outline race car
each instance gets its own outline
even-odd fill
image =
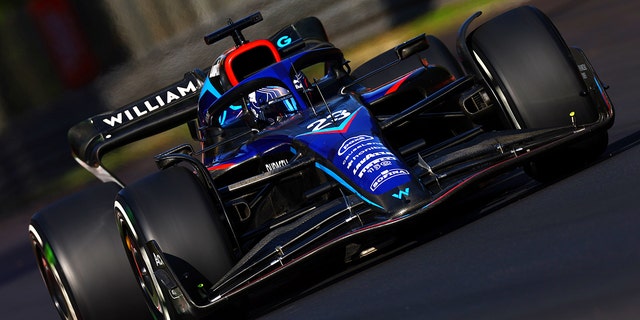
[[[208,45],[232,37],[235,46],[217,56],[211,68],[187,73],[184,79],[115,111],[95,116],[70,128],[69,139],[75,159],[103,182],[51,205],[32,216],[29,232],[39,267],[58,313],[65,319],[149,318],[158,319],[182,319],[254,317],[355,268],[380,259],[409,241],[430,223],[456,214],[451,205],[463,201],[500,176],[521,168],[534,179],[550,182],[594,161],[608,146],[607,130],[614,124],[614,110],[605,88],[582,50],[568,47],[548,17],[535,7],[523,6],[506,12],[469,31],[479,11],[460,26],[456,58],[437,37],[423,34],[402,43],[352,70],[342,51],[331,44],[319,19],[309,17],[288,25],[266,39],[247,41],[241,31],[262,21],[260,12],[229,24],[203,38]],[[186,123],[195,142],[181,145],[155,156],[158,171],[127,186],[101,164],[104,153]]]

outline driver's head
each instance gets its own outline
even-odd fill
[[[252,112],[256,119],[257,124],[261,127],[265,127],[271,125],[276,124],[285,119],[293,115],[299,111],[296,101],[287,89],[277,86],[267,86],[269,87],[262,88],[249,94],[248,99],[248,109]]]

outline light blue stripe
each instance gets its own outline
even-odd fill
[[[220,125],[224,125],[226,120],[227,112],[225,109],[222,114],[219,118],[218,120]]]
[[[330,176],[342,185],[366,202],[372,205],[381,209],[383,209],[383,207],[371,201],[363,196],[359,193],[352,187],[348,184],[340,177],[329,169],[322,165],[316,162],[316,167],[318,168]]]
[[[287,98],[284,102],[286,106],[288,111],[292,112],[296,111],[296,101],[292,98],[288,99]]]
[[[211,83],[209,78],[206,78],[200,93],[200,98],[202,97],[205,92],[207,92],[207,91],[212,93],[216,99],[220,97],[221,95]]]

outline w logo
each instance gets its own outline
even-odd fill
[[[409,191],[410,191],[409,187],[408,187],[403,190],[399,190],[399,192],[397,193],[392,194],[393,197],[399,199],[403,199],[401,198],[409,196]]]

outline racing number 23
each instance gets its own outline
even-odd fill
[[[307,129],[311,129],[312,132],[321,130],[326,128],[333,124],[332,120],[337,121],[341,121],[345,119],[351,115],[350,111],[342,110],[338,110],[340,111],[335,111],[330,115],[324,118],[321,118],[313,122],[307,126]]]

